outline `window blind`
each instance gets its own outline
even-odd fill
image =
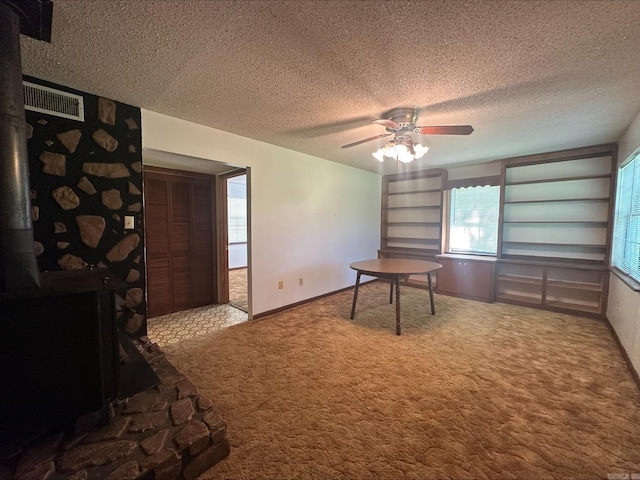
[[[228,192],[227,198],[228,202],[228,243],[242,243],[247,242],[247,221],[246,176],[241,174],[241,176],[229,178],[227,182]]]
[[[612,248],[612,265],[639,282],[640,280],[640,158],[640,152],[636,152],[632,160],[619,168],[615,208],[614,213],[614,224]]]
[[[449,232],[449,253],[463,253],[495,255],[497,251],[497,238],[499,210],[499,204],[500,186],[482,186],[481,187],[455,188],[451,190],[450,203]]]

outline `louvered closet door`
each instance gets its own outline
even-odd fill
[[[150,317],[156,316],[171,312],[173,304],[171,289],[170,272],[169,223],[168,219],[169,205],[169,192],[170,184],[167,178],[159,178],[150,174],[145,174],[144,192],[145,198],[145,225],[147,281],[148,313]]]
[[[147,262],[147,285],[149,317],[157,316],[198,306],[214,303],[213,220],[212,181],[207,178],[197,177],[193,178],[183,174],[179,175],[155,171],[145,173],[145,199]]]
[[[211,181],[195,181],[192,185],[192,223],[191,242],[192,256],[192,273],[194,281],[193,288],[193,301],[196,306],[205,305],[213,303],[214,272],[213,257],[213,241],[214,231]]]
[[[178,178],[171,181],[171,235],[170,239],[172,271],[173,309],[175,311],[187,309],[193,307],[192,294],[191,253],[191,244],[190,225],[191,221],[190,194],[190,184],[188,180]]]

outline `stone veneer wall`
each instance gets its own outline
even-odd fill
[[[141,114],[139,108],[25,76],[27,81],[83,96],[85,122],[82,122],[26,110],[32,213],[36,254],[40,271],[84,268],[92,265],[107,268],[129,286],[118,292],[127,302],[118,319],[118,326],[127,333],[138,336],[146,334],[145,277],[141,141]],[[136,221],[134,229],[124,230],[124,215],[132,215]]]

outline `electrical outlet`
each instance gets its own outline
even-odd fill
[[[283,289],[283,281],[279,281],[278,285],[278,289],[280,290]]]
[[[303,286],[303,279],[301,276],[299,279],[299,286]]]

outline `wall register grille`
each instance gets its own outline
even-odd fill
[[[83,97],[81,96],[24,81],[23,80],[24,109],[56,116],[84,122],[84,112]]]

